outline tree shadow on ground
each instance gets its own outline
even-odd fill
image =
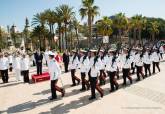
[[[36,102],[29,101],[24,103],[13,106],[8,108],[7,110],[1,111],[1,113],[5,112],[10,114],[11,113],[16,113],[28,111],[33,109],[39,106],[44,105],[50,103],[51,103],[51,101],[47,99],[43,99],[39,100]],[[55,101],[60,100],[62,99],[58,99]]]
[[[70,112],[70,110],[74,109],[78,109],[79,108],[87,105],[93,102],[94,102],[94,100],[92,101],[86,100],[90,97],[88,96],[84,96],[82,97],[81,97],[77,100],[71,101],[70,103],[66,104],[62,103],[53,108],[51,108],[51,111],[49,111],[38,113],[41,114],[65,114]]]

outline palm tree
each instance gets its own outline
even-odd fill
[[[43,13],[38,13],[35,15],[34,16],[32,19],[32,26],[39,26],[37,25],[44,27],[46,22],[45,14]]]
[[[55,11],[53,11],[49,9],[44,11],[45,19],[47,23],[47,24],[49,27],[49,43],[52,48],[52,38],[54,38],[54,25],[57,21],[56,22],[57,18],[54,12]]]
[[[54,13],[55,18],[56,16],[56,21],[58,25],[58,31],[59,43],[59,47],[60,53],[62,48],[61,41],[61,31],[62,33],[61,29],[63,20],[61,15],[61,11],[60,11],[59,7],[56,7]]]
[[[151,34],[152,38],[151,39],[153,42],[155,39],[155,35],[159,33],[159,23],[157,21],[154,21],[150,22],[150,25],[148,29],[150,34]]]
[[[105,16],[106,17],[102,17],[104,18],[96,23],[98,24],[96,24],[98,33],[102,35],[103,36],[110,36],[111,35],[113,31],[111,27],[112,27],[112,20]]]
[[[59,13],[62,18],[63,22],[64,22],[65,32],[66,48],[67,49],[68,48],[67,45],[67,26],[74,15],[75,13],[73,11],[73,7],[68,7],[70,6],[63,4],[65,5],[62,5],[56,8],[56,9]]]
[[[113,20],[113,23],[116,29],[117,27],[119,36],[120,40],[120,44],[122,40],[121,38],[122,36],[122,31],[123,31],[127,28],[128,20],[124,13],[119,13],[117,14],[116,14]]]
[[[77,44],[79,45],[80,44],[79,41],[79,37],[78,32],[80,27],[80,23],[75,17],[73,21],[72,20],[73,27],[75,31],[77,40]]]
[[[94,17],[98,15],[99,15],[99,10],[98,12],[99,8],[99,7],[94,5],[94,0],[82,0],[82,6],[79,11],[80,14],[83,20],[86,16],[88,19],[87,18],[88,22],[87,20],[88,24],[88,29],[89,33],[88,38],[88,48],[90,44],[91,44],[92,36],[92,24],[94,20]]]
[[[144,29],[146,24],[146,20],[147,22],[146,18],[141,15],[136,15],[133,17],[132,18],[133,21],[134,33],[135,31],[138,32],[138,38],[140,43],[143,44],[142,38],[141,37],[141,33],[142,29]]]

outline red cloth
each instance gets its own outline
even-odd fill
[[[62,56],[58,54],[58,55],[55,56],[55,60],[59,63],[61,63],[62,59]]]

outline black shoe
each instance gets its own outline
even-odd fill
[[[97,98],[95,97],[90,97],[89,100],[93,100]]]
[[[115,91],[111,89],[109,92],[111,92],[109,93],[113,92]]]
[[[65,91],[66,90],[62,89],[62,97],[66,96],[65,95]]]
[[[76,84],[72,84],[71,87],[77,86],[76,85]]]
[[[80,89],[80,91],[86,91],[86,89]]]
[[[119,87],[119,86],[117,83],[116,88],[117,91]]]
[[[136,81],[140,81],[140,79],[136,79]]]
[[[48,99],[50,100],[54,100],[58,98],[56,97],[52,98]]]
[[[80,80],[79,79],[77,85],[81,84],[80,83]]]
[[[125,86],[128,84],[124,83],[121,85]]]

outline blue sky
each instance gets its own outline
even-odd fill
[[[78,19],[81,20],[80,16],[78,15],[78,11],[81,6],[81,0],[0,0],[0,25],[5,27],[8,25],[12,25],[13,23],[17,26],[19,30],[22,30],[24,26],[25,17],[28,17],[31,22],[31,20],[34,14],[35,14],[49,8],[52,9],[53,9],[57,6],[61,5],[62,4],[67,4],[73,7],[74,7],[74,12],[75,10]],[[165,0],[95,0],[95,5],[99,6],[100,8],[100,16],[99,16],[95,19],[98,19],[102,17],[103,16],[110,16],[120,12],[124,12],[126,15],[126,16],[130,17],[136,14],[141,14],[145,16],[153,17],[157,17],[164,18],[165,20]]]

